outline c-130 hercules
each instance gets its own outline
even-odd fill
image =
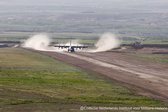
[[[72,41],[70,41],[69,45],[65,44],[66,45],[56,45],[53,47],[62,48],[60,49],[66,48],[68,52],[75,52],[75,50],[79,49],[88,48],[90,46],[86,45],[80,45],[82,44],[76,45],[78,44],[74,45],[70,42]]]

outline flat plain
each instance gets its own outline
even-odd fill
[[[44,55],[23,49],[17,48],[4,48],[0,50],[0,110],[3,111],[8,112],[14,111],[18,112],[45,111],[80,111],[80,105],[105,106],[167,106],[168,104],[166,102],[136,94],[136,92],[123,86],[117,82],[109,79],[96,73],[89,71],[85,71],[79,68],[54,59]]]

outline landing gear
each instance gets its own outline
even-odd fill
[[[69,47],[68,50],[68,52],[75,52],[75,49],[73,47]]]

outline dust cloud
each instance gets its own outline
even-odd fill
[[[50,44],[52,41],[50,37],[48,35],[44,34],[37,34],[39,35],[35,35],[27,39],[22,45],[23,48],[33,49],[35,50],[46,51],[61,52],[67,51],[67,48],[62,48],[51,46],[50,45]],[[69,45],[74,46],[78,46],[82,44],[78,44],[78,40],[73,40],[73,41],[63,44],[62,43],[58,45],[63,46],[71,46]]]
[[[37,34],[39,35],[35,35],[26,40],[22,45],[22,47],[26,48],[30,48],[36,50],[43,50],[41,51],[46,50],[47,50],[50,43],[50,39],[47,35],[43,34]]]
[[[22,47],[36,50],[45,51],[49,51],[60,52],[67,51],[67,48],[61,48],[61,49],[57,47],[51,46],[50,45],[51,41],[50,37],[45,34],[37,34],[39,35],[35,35],[26,40],[22,45]],[[114,35],[111,33],[107,33],[103,34],[95,45],[95,48],[93,49],[88,49],[84,50],[76,49],[76,51],[81,52],[102,52],[110,50],[116,48],[120,46],[120,42],[118,38]],[[72,41],[65,44],[60,44],[58,45],[65,46],[84,46],[81,44],[79,44],[78,40],[72,40]]]
[[[106,33],[104,34],[103,34],[95,45],[96,49],[95,50],[91,50],[91,52],[101,52],[110,50],[116,48],[120,46],[120,41],[119,40],[114,34],[110,33]]]

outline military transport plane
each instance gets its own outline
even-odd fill
[[[54,45],[54,47],[61,48],[61,49],[65,48],[69,51],[67,52],[75,52],[75,50],[79,49],[88,48],[90,46],[86,45],[84,45],[78,44],[80,45],[76,44],[71,44],[71,41],[69,45],[65,44],[65,45],[60,44],[62,45]]]

